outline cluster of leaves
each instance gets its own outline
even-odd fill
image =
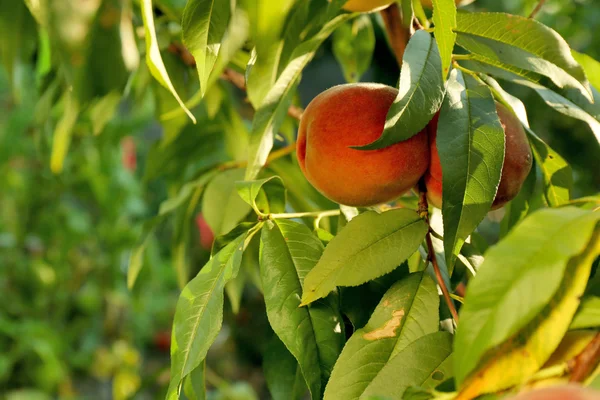
[[[15,100],[26,103],[25,80],[34,79],[42,95],[25,111],[40,129],[52,171],[58,174],[95,157],[66,157],[71,144],[83,148],[80,132],[106,133],[121,105],[146,110],[151,102],[164,133],[149,152],[145,170],[145,182],[163,178],[170,196],[143,228],[142,240],[131,256],[127,273],[128,287],[144,290],[139,279],[159,227],[171,222],[173,265],[182,291],[174,318],[171,353],[171,375],[167,398],[205,398],[206,357],[222,327],[226,298],[236,313],[249,286],[262,293],[272,335],[258,339],[267,343],[263,355],[265,377],[273,399],[296,399],[310,393],[311,399],[384,398],[469,398],[513,389],[540,379],[558,367],[560,379],[566,379],[565,363],[573,356],[573,348],[554,359],[550,358],[576,329],[598,329],[598,278],[591,266],[600,253],[598,196],[571,200],[572,173],[566,161],[528,128],[536,164],[518,197],[504,209],[500,242],[491,248],[477,231],[488,213],[498,187],[504,155],[504,134],[493,103],[499,101],[511,108],[528,127],[525,105],[505,91],[496,79],[532,89],[553,109],[588,124],[596,138],[600,138],[598,61],[573,51],[556,32],[532,19],[507,14],[457,12],[453,0],[434,0],[431,21],[418,1],[399,1],[404,20],[416,20],[421,28],[411,38],[404,54],[397,101],[392,106],[381,138],[363,149],[377,149],[412,137],[439,111],[438,149],[444,174],[443,209],[428,221],[417,212],[414,196],[399,199],[404,208],[361,210],[337,206],[321,196],[304,179],[293,156],[296,121],[290,112],[303,71],[326,39],[332,36],[334,52],[348,81],[356,81],[366,69],[375,46],[372,16],[342,12],[343,0],[237,0],[139,1],[139,10],[128,1],[94,0],[81,7],[67,0],[11,2],[11,13],[1,12],[4,32],[22,31],[23,43],[9,42],[2,50]],[[208,262],[195,274],[191,223],[199,208],[217,237]],[[115,190],[100,180],[94,188],[109,205]],[[244,94],[219,78],[244,78]],[[437,286],[450,288],[456,303],[441,301]],[[20,67],[35,54],[36,66],[24,75]],[[449,310],[460,306],[460,324],[456,330]],[[429,246],[424,245],[432,230],[444,235]],[[466,280],[469,284],[465,298],[454,294]],[[146,63],[139,63],[140,48],[145,48]],[[108,231],[121,219],[105,220]],[[577,341],[578,348],[591,340],[589,335]],[[429,261],[437,260],[439,275]],[[252,110],[241,98],[246,95]]]

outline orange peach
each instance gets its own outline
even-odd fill
[[[549,387],[537,390],[522,393],[515,397],[511,397],[510,400],[600,400],[600,392],[596,391],[574,384],[553,387]]]
[[[367,12],[379,10],[384,8],[388,6],[395,1],[391,0],[349,0],[343,7],[343,9],[353,12]]]
[[[195,220],[200,239],[200,246],[206,250],[211,250],[214,239],[214,234],[206,221],[201,213],[199,213]]]
[[[382,149],[365,151],[351,148],[368,144],[379,138],[383,131],[387,113],[398,93],[397,89],[385,85],[372,83],[359,83],[335,86],[323,92],[313,99],[304,112],[300,124],[297,143],[297,155],[300,166],[308,181],[326,197],[338,203],[351,206],[369,206],[391,201],[412,188],[424,174],[429,164],[429,148],[426,128],[407,140]]]
[[[517,196],[532,167],[532,154],[526,134],[518,118],[508,109],[500,103],[496,103],[496,110],[505,133],[506,142],[504,162],[500,182],[495,199],[492,205],[492,209],[498,209]],[[436,207],[441,208],[442,202],[442,170],[436,144],[436,140],[439,112],[429,124],[429,135],[431,158],[431,164],[425,176],[425,181],[427,189],[427,197],[430,203]]]

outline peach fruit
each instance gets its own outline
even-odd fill
[[[211,250],[214,239],[214,234],[206,221],[200,212],[196,217],[195,221],[200,238],[200,246],[206,250]]]
[[[429,164],[429,148],[427,136],[427,128],[407,140],[382,149],[365,151],[351,148],[368,144],[379,138],[383,131],[387,113],[398,93],[397,89],[385,85],[372,83],[359,83],[335,86],[321,93],[311,101],[303,114],[300,124],[297,143],[297,155],[300,167],[309,182],[325,196],[338,203],[351,206],[369,206],[391,201],[412,188],[424,174]]]
[[[511,397],[510,400],[600,400],[600,393],[578,385],[572,384],[567,385],[550,387],[522,393],[515,397]]]
[[[379,10],[384,8],[388,6],[395,1],[391,0],[349,0],[343,7],[343,9],[353,12],[367,12]]]
[[[496,103],[496,109],[501,123],[505,132],[506,143],[505,148],[505,155],[500,182],[496,196],[492,205],[492,209],[498,209],[517,196],[532,167],[532,154],[526,134],[518,118],[508,109],[500,103]],[[430,167],[425,176],[425,181],[427,189],[427,197],[430,203],[436,207],[441,208],[442,202],[442,171],[439,156],[436,145],[436,139],[439,112],[429,124],[429,135],[431,159]]]

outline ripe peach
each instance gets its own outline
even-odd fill
[[[596,391],[573,384],[554,387],[549,387],[537,390],[522,393],[515,397],[511,397],[510,400],[600,400],[600,393]]]
[[[500,103],[496,103],[496,109],[506,137],[505,156],[500,182],[496,196],[492,205],[492,209],[498,209],[517,196],[532,167],[532,154],[526,134],[518,118],[508,109]],[[427,189],[427,196],[430,203],[436,207],[441,208],[442,202],[442,170],[435,140],[437,131],[439,112],[429,124],[429,135],[431,158],[431,164],[425,176],[425,181]]]
[[[426,129],[407,140],[382,149],[366,151],[350,148],[368,144],[379,138],[383,130],[387,113],[398,93],[397,89],[385,85],[372,83],[360,83],[335,86],[323,92],[313,99],[304,112],[300,124],[297,143],[297,154],[300,167],[309,182],[325,196],[338,203],[353,206],[369,206],[386,202],[394,199],[413,187],[425,172],[429,163],[429,149]]]
[[[214,239],[214,234],[206,221],[200,212],[196,217],[195,221],[196,223],[200,238],[200,243],[201,247],[207,250],[211,250]]]
[[[395,1],[393,0],[349,0],[343,7],[343,9],[353,12],[367,12],[374,11],[385,8]]]

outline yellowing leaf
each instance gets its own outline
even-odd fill
[[[466,380],[462,386],[456,400],[471,400],[482,394],[495,392],[522,383],[545,364],[560,343],[578,307],[590,274],[592,263],[600,252],[600,230],[596,229],[595,233],[591,238],[587,247],[581,254],[571,259],[565,272],[561,286],[551,301],[538,316],[531,321],[526,327],[502,345],[484,355],[484,362],[471,377]]]

